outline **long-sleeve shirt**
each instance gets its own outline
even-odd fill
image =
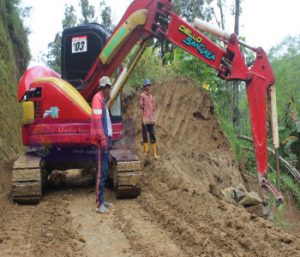
[[[103,96],[101,91],[98,91],[93,98],[92,103],[92,112],[91,127],[90,131],[91,139],[91,143],[94,145],[107,145],[108,131],[107,110],[104,97]]]
[[[108,137],[112,137],[112,125],[109,112],[108,109],[109,108],[106,108],[107,120],[108,135]]]
[[[143,124],[155,124],[156,121],[155,116],[155,112],[156,108],[155,101],[154,97],[149,93],[145,92],[143,92],[140,96],[139,102],[139,106],[142,114],[142,118]]]

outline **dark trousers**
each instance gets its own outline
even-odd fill
[[[144,143],[148,143],[148,132],[150,137],[150,141],[152,144],[156,143],[155,129],[155,125],[153,124],[148,124],[144,125],[143,123],[142,127],[142,131],[143,141]]]
[[[108,173],[108,168],[109,152],[104,152],[100,150],[100,147],[98,147],[96,152],[96,203],[98,208],[104,201],[104,193],[105,181],[107,177]],[[99,163],[99,159],[100,157],[100,161]]]

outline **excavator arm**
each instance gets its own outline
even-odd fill
[[[262,48],[254,48],[240,42],[235,34],[228,34],[221,30],[213,28],[197,19],[195,21],[194,27],[172,12],[172,4],[170,0],[136,0],[132,2],[90,71],[85,80],[86,85],[81,93],[88,99],[94,94],[99,78],[104,75],[111,76],[118,68],[130,51],[139,43],[136,51],[128,65],[125,66],[116,79],[112,93],[111,100],[108,105],[111,106],[114,100],[122,88],[132,70],[152,38],[156,38],[159,40],[166,39],[196,57],[200,59],[218,72],[218,76],[223,79],[229,81],[236,80],[245,81],[248,98],[253,139],[258,173],[261,185],[268,188],[275,196],[277,202],[281,202],[283,198],[276,188],[269,183],[267,179],[267,164],[268,160],[267,151],[267,126],[266,103],[269,98],[271,103],[272,127],[273,140],[276,149],[278,146],[278,135],[275,90],[275,78],[265,52]],[[240,49],[240,45],[246,46],[256,53],[256,57],[252,67],[248,67]],[[205,35],[204,32],[211,34],[221,39],[226,44],[224,48],[219,46]]]

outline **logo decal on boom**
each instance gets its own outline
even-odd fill
[[[184,25],[180,25],[179,30],[181,32],[188,37],[186,39],[182,41],[183,43],[194,48],[198,51],[200,55],[204,56],[207,60],[210,60],[215,61],[216,59],[216,55],[209,50],[207,48],[205,44],[201,42],[204,40],[199,36],[198,35],[193,33],[190,29],[185,27]]]

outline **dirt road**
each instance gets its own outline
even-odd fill
[[[108,215],[100,215],[95,212],[95,193],[94,188],[55,189],[47,192],[40,204],[36,206],[18,206],[8,201],[2,208],[0,223],[1,234],[0,239],[0,249],[1,257],[54,257],[62,256],[77,257],[146,256],[267,256],[299,256],[299,240],[294,237],[274,228],[272,224],[257,217],[253,217],[237,207],[231,206],[219,199],[217,203],[206,194],[171,184],[161,181],[160,185],[154,189],[152,185],[148,185],[140,198],[129,200],[117,200],[111,190],[106,191],[107,199],[114,204]],[[152,179],[154,175],[150,164],[146,176]],[[176,196],[180,190],[181,197]],[[173,202],[174,197],[179,200]],[[162,163],[157,164],[160,168]]]
[[[18,206],[7,200],[5,204],[2,200],[2,209],[0,221],[0,251],[1,257],[26,257],[41,256],[45,257],[68,256],[110,257],[115,256],[185,256],[181,249],[171,237],[170,233],[158,224],[156,219],[152,214],[147,212],[137,200],[117,200],[112,191],[107,190],[106,195],[108,200],[114,204],[108,215],[100,215],[95,212],[95,193],[94,188],[77,188],[62,190],[57,188],[47,192],[40,204],[36,206]]]
[[[144,156],[141,152],[142,146],[137,138],[138,151],[143,165],[142,182],[142,193],[137,199],[127,200],[117,200],[111,190],[106,191],[106,198],[114,204],[107,215],[95,214],[95,194],[94,187],[76,188],[55,188],[46,192],[40,204],[33,206],[17,206],[9,200],[11,174],[10,170],[12,163],[0,165],[0,257],[62,257],[107,257],[127,256],[142,257],[168,256],[231,257],[300,257],[300,236],[287,234],[282,229],[274,227],[272,223],[252,214],[247,213],[244,208],[228,203],[221,197],[220,190],[226,187],[243,183],[242,177],[232,156],[229,145],[221,130],[213,112],[213,108],[208,94],[197,89],[190,80],[170,80],[153,88],[158,104],[158,140],[160,159],[155,162],[151,156]],[[138,115],[136,108],[136,97],[127,99],[126,117],[136,119],[136,132],[139,139],[140,133]]]

